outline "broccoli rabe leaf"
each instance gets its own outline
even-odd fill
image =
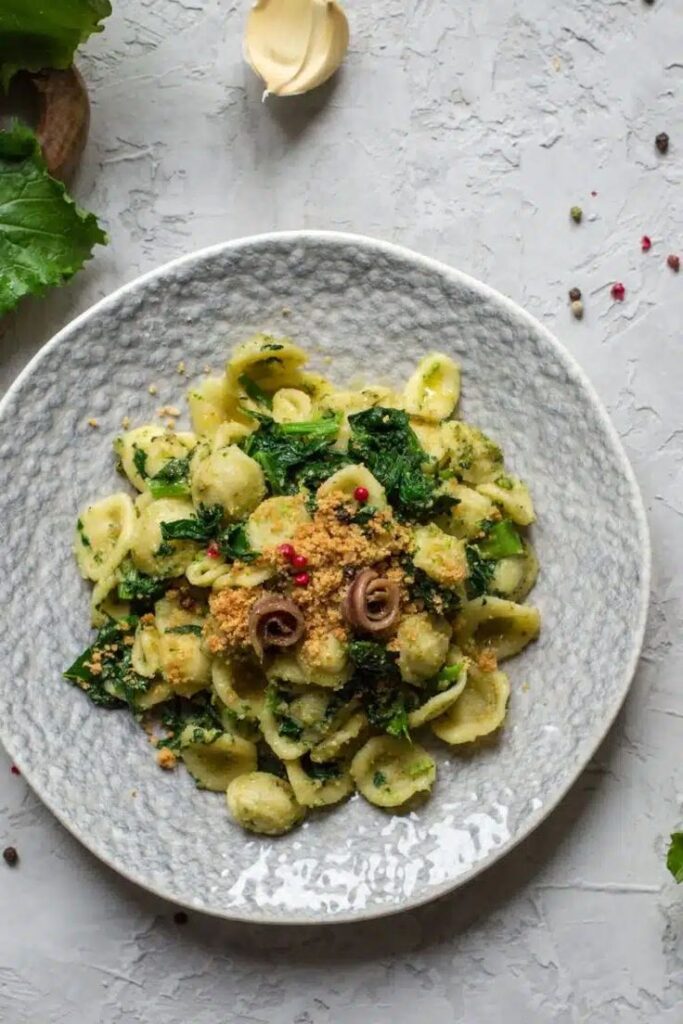
[[[482,540],[477,542],[477,547],[483,559],[498,560],[507,557],[524,555],[524,545],[516,526],[509,520],[500,520],[492,523],[482,523],[486,535]]]
[[[158,742],[158,746],[176,750],[180,749],[183,734],[183,743],[192,742],[206,742],[207,735],[215,739],[225,731],[219,714],[207,693],[202,692],[190,698],[176,697],[159,706],[158,714],[166,735]],[[185,733],[188,726],[192,729]]]
[[[269,409],[272,408],[272,397],[265,392],[253,379],[246,374],[242,374],[237,380],[249,399],[257,404],[262,405]]]
[[[416,567],[411,559],[405,559],[404,564],[410,599],[415,602],[421,604],[424,610],[437,614],[448,616],[457,613],[462,600],[456,590],[442,586],[435,581],[423,570]]]
[[[190,518],[161,523],[162,542],[166,542],[174,540],[189,540],[204,543],[215,537],[218,532],[224,513],[222,506],[218,505],[208,506],[200,505],[195,516]]]
[[[148,486],[153,498],[184,497],[190,495],[189,474],[190,454],[182,458],[171,458],[158,473],[148,479]],[[136,450],[136,455],[140,449]]]
[[[100,629],[95,640],[63,674],[65,678],[82,688],[94,704],[107,708],[116,708],[127,704],[134,705],[137,697],[146,692],[152,681],[139,675],[131,668],[132,640],[138,620],[134,615],[120,620],[112,620]]]
[[[308,753],[301,758],[301,766],[308,776],[313,779],[319,781],[330,781],[328,780],[339,778],[341,771],[339,763],[333,761],[322,763],[317,763],[312,761]]]
[[[296,741],[300,739],[303,732],[303,725],[288,713],[289,707],[294,695],[284,688],[271,683],[268,687],[266,693],[266,702],[276,721],[279,735]]]
[[[683,832],[675,832],[671,834],[670,845],[668,850],[666,864],[677,883],[683,882]]]
[[[168,580],[145,574],[136,569],[131,563],[127,562],[123,568],[123,575],[118,585],[118,596],[120,600],[140,602],[146,604],[151,604],[163,594],[168,585]]]
[[[375,407],[348,417],[351,430],[349,455],[353,461],[362,462],[384,487],[389,501],[398,517],[405,520],[422,521],[446,512],[457,502],[450,496],[437,493],[438,479],[424,471],[432,460],[422,448],[405,412],[394,409]]]
[[[246,563],[251,562],[260,554],[251,547],[246,531],[245,523],[241,522],[231,526],[220,534],[218,538],[218,545],[222,556],[226,562],[239,561]]]
[[[16,124],[7,131],[0,131],[0,316],[9,311],[26,295],[42,293],[46,287],[60,285],[73,276],[90,257],[95,244],[106,244],[107,236],[100,228],[94,215],[81,210],[68,195],[63,185],[48,174],[37,139],[31,130],[23,125]],[[0,11],[0,53],[8,41],[1,25],[8,16],[12,22],[12,16]],[[44,13],[48,6],[40,3]]]
[[[469,573],[466,583],[467,598],[471,600],[487,594],[495,569],[495,561],[484,559],[476,545],[466,545],[466,551]]]
[[[148,475],[146,467],[147,459],[147,454],[144,449],[140,448],[136,445],[133,445],[134,452],[133,453],[133,463],[136,470],[142,479],[146,479]]]
[[[389,651],[386,646],[375,641],[363,640],[351,640],[347,649],[349,657],[358,673],[375,676],[379,675],[394,679],[397,675],[396,663],[398,656],[397,652]]]
[[[165,629],[165,633],[169,634],[184,635],[193,635],[201,637],[203,634],[202,626],[198,624],[184,624]]]
[[[17,70],[39,71],[44,68],[66,69],[72,64],[75,49],[93,33],[102,31],[101,21],[112,13],[110,0],[51,0],[50,4],[42,0],[3,0],[0,10],[0,78],[5,88]]]
[[[260,416],[260,427],[242,442],[243,450],[261,466],[271,494],[296,494],[303,485],[312,490],[339,468],[344,457],[331,449],[339,430],[340,418],[335,415],[309,422],[280,424]]]

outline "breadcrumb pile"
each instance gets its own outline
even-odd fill
[[[306,556],[310,581],[307,587],[294,587],[289,571],[277,549],[264,550],[258,564],[269,564],[279,571],[266,585],[254,588],[228,588],[210,596],[210,619],[207,625],[207,644],[212,653],[242,653],[249,645],[249,613],[254,603],[265,595],[274,592],[285,594],[299,605],[307,626],[301,652],[307,660],[316,661],[330,635],[345,644],[350,637],[342,615],[341,606],[346,588],[362,568],[371,567],[399,585],[402,613],[409,609],[405,574],[400,561],[411,549],[411,532],[395,520],[389,508],[380,510],[366,523],[359,525],[350,521],[358,510],[357,504],[341,493],[334,493],[321,498],[311,520],[298,526],[291,540],[296,552]]]

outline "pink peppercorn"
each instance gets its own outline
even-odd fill
[[[277,549],[282,558],[288,562],[292,563],[296,553],[292,544],[288,543],[280,544]]]
[[[10,769],[12,774],[15,775],[19,776],[21,774],[20,770],[16,765],[12,764]]]
[[[296,586],[301,587],[307,587],[310,582],[310,577],[309,573],[305,572],[301,572],[294,576],[293,581]]]
[[[360,503],[364,503],[368,501],[369,497],[369,491],[366,487],[362,486],[358,486],[354,491],[354,499]]]
[[[306,568],[308,563],[308,559],[305,555],[299,554],[295,554],[291,559],[291,565],[294,570],[300,571]]]
[[[620,281],[613,284],[611,291],[611,295],[614,301],[623,301],[625,297],[626,290],[624,285]]]
[[[650,237],[646,235],[643,235],[641,241],[641,249],[644,253],[650,250],[652,246],[652,242]]]
[[[679,256],[674,254],[670,254],[667,258],[667,264],[674,272],[678,273],[680,269],[680,260]]]
[[[211,542],[207,547],[206,552],[207,556],[211,558],[218,559],[220,556],[220,550],[216,542]]]

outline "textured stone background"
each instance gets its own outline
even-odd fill
[[[653,603],[643,660],[624,712],[579,784],[535,836],[473,884],[437,905],[383,922],[320,931],[248,929],[194,916],[184,927],[173,923],[174,908],[131,887],[93,859],[50,817],[0,754],[0,844],[15,843],[23,860],[15,871],[0,866],[0,1021],[23,1024],[407,1024],[417,1018],[461,1024],[625,1024],[679,1024],[683,1018],[683,898],[662,867],[666,833],[683,819],[680,767],[683,733],[681,536],[683,443],[681,420],[683,281],[664,266],[666,252],[683,250],[683,111],[683,17],[678,0],[574,0],[409,0],[350,4],[353,47],[339,79],[306,99],[261,105],[259,84],[241,63],[240,38],[246,5],[215,0],[116,0],[116,14],[79,58],[94,101],[91,140],[75,190],[81,201],[104,217],[112,242],[69,288],[20,309],[0,340],[4,386],[41,344],[69,319],[111,289],[175,255],[224,238],[279,228],[324,227],[363,232],[403,242],[470,272],[518,300],[559,335],[589,373],[615,419],[644,492],[654,541]],[[575,283],[585,291],[587,316],[580,325],[567,314],[566,290]],[[652,139],[663,128],[673,137],[668,158],[657,156]],[[624,305],[613,305],[608,290],[616,278],[628,287]],[[567,219],[573,202],[586,211],[580,229]],[[654,250],[642,256],[638,239],[651,234]]]

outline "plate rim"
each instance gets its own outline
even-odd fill
[[[572,354],[549,329],[515,301],[491,286],[440,260],[423,255],[408,247],[368,235],[328,230],[297,229],[258,233],[212,244],[182,255],[134,278],[100,299],[66,324],[37,351],[14,380],[0,400],[0,425],[13,395],[38,368],[43,359],[90,319],[118,303],[120,299],[174,270],[228,251],[238,252],[242,248],[285,242],[325,242],[356,247],[397,257],[463,285],[498,304],[518,321],[523,321],[543,338],[561,364],[572,373],[588,396],[617,457],[634,499],[634,522],[640,538],[641,574],[637,623],[630,629],[631,640],[630,655],[620,675],[620,694],[596,733],[585,739],[579,748],[576,765],[567,778],[529,818],[518,834],[493,850],[461,875],[433,886],[396,904],[323,916],[276,916],[272,913],[248,913],[217,908],[176,894],[117,863],[88,836],[81,835],[34,782],[5,730],[4,721],[0,718],[0,742],[31,788],[50,812],[73,837],[102,863],[129,882],[174,905],[227,921],[252,925],[300,926],[349,924],[387,917],[415,909],[442,898],[467,884],[498,861],[509,855],[543,823],[564,799],[612,728],[632,685],[642,650],[649,608],[652,555],[650,531],[640,487],[619,435],[600,397],[586,373]]]

